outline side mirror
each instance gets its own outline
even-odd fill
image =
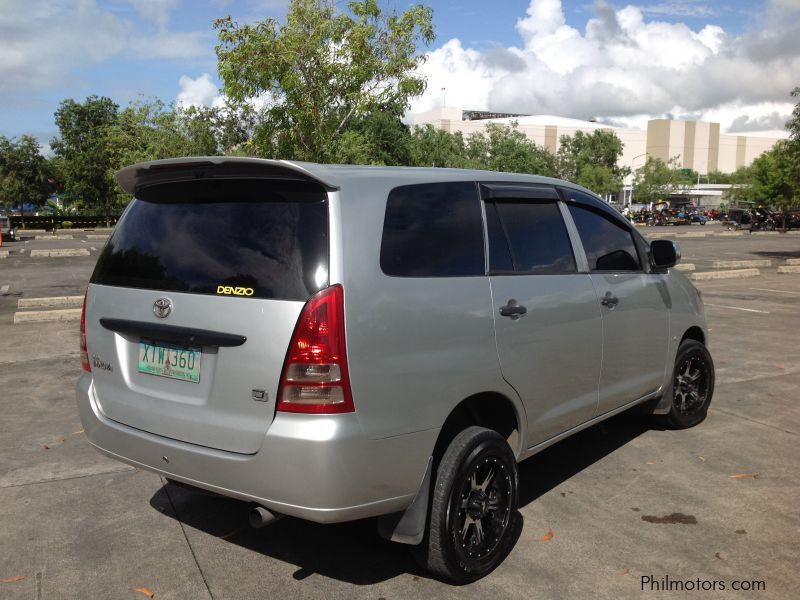
[[[678,243],[670,240],[653,240],[650,245],[650,258],[652,266],[656,269],[661,270],[675,266],[681,258],[681,251]]]

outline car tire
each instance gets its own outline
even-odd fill
[[[706,417],[713,394],[715,381],[714,365],[711,356],[704,344],[695,340],[685,340],[679,346],[670,384],[669,393],[671,398],[670,411],[662,419],[666,426],[672,429],[684,429],[692,427],[702,422]]]
[[[422,566],[443,580],[455,583],[467,583],[481,578],[497,567],[507,555],[516,540],[514,532],[517,521],[518,483],[518,471],[515,457],[507,441],[495,431],[472,425],[456,435],[443,454],[438,466],[432,495],[427,532],[421,544],[414,549],[414,556]]]

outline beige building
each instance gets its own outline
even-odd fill
[[[517,128],[536,143],[555,153],[558,149],[561,136],[573,136],[578,131],[591,132],[598,129],[612,130],[625,145],[618,164],[635,170],[643,165],[648,155],[666,161],[677,156],[679,167],[692,169],[701,174],[717,171],[728,173],[752,163],[755,158],[772,147],[778,140],[789,136],[782,132],[751,132],[747,135],[723,134],[720,130],[720,124],[700,121],[685,121],[662,119],[649,120],[646,130],[612,126],[595,122],[547,115],[505,115],[483,111],[468,111],[452,107],[442,107],[412,116],[414,126],[429,124],[451,133],[459,131],[466,136],[472,133],[484,131],[488,123],[506,124],[517,123]]]

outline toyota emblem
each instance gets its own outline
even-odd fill
[[[168,298],[159,298],[154,302],[153,307],[153,311],[156,317],[161,318],[165,318],[171,313],[172,309],[172,301]]]

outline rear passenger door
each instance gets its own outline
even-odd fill
[[[579,272],[564,218],[565,208],[554,188],[547,186],[484,184],[481,188],[487,222],[489,267],[498,354],[504,378],[516,389],[525,405],[528,421],[528,448],[586,421],[593,416],[597,404],[601,357],[602,333],[600,307],[590,276]]]
[[[657,390],[663,381],[666,367],[670,300],[664,274],[647,272],[645,258],[638,248],[630,224],[620,216],[598,206],[596,199],[577,191],[564,190],[568,200],[569,211],[579,234],[588,264],[590,275],[600,301],[603,318],[603,354],[598,416]]]

